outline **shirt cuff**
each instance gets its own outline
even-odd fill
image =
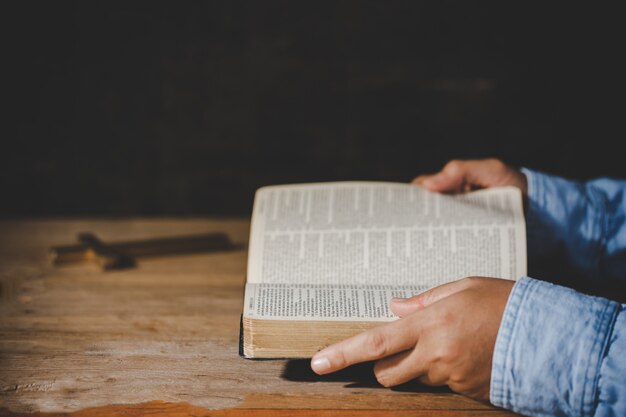
[[[599,371],[608,343],[608,339],[620,305],[607,299],[589,296],[564,287],[522,276],[514,285],[505,309],[494,350],[490,394],[490,400],[494,405],[532,416],[545,416],[574,415],[591,416],[595,408]]]

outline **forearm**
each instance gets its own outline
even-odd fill
[[[608,179],[602,179],[586,182],[576,182],[526,169],[521,170],[527,176],[528,186],[527,229],[529,270],[548,261],[559,266],[560,271],[555,271],[548,277],[552,281],[560,275],[569,281],[581,276],[587,281],[594,281],[596,287],[601,281],[626,283],[626,194],[626,182]]]
[[[510,295],[497,338],[493,359],[490,397],[493,404],[532,416],[617,415],[626,415],[626,317],[625,306],[607,299],[585,295],[567,288],[528,278],[522,278],[517,282]]]

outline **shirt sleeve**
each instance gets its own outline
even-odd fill
[[[540,172],[522,168],[522,172],[526,175],[528,184],[528,204],[526,212],[529,274],[537,278],[542,278],[542,274],[552,282],[559,282],[570,286],[572,279],[594,283],[589,288],[605,284],[611,285],[617,282],[623,286],[626,282],[626,181],[607,178],[601,178],[586,182],[573,181]],[[544,273],[537,265],[551,264],[557,267]]]
[[[506,306],[494,351],[491,381],[490,400],[495,405],[531,416],[626,416],[626,306],[608,299],[582,294],[571,289],[523,276],[514,286]]]

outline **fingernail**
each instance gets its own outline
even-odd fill
[[[399,303],[403,303],[407,301],[408,299],[406,298],[394,297],[390,300],[393,302]]]
[[[314,371],[319,372],[323,372],[331,368],[330,362],[327,357],[316,357],[312,359],[311,363],[311,367]]]

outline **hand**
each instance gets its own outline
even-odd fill
[[[527,194],[527,181],[525,175],[518,170],[497,159],[484,159],[482,160],[453,160],[447,163],[440,172],[432,175],[422,175],[415,178],[412,183],[421,185],[433,191],[455,193],[467,192],[476,189],[493,187],[498,186],[510,185],[519,187],[525,197]]]
[[[313,357],[311,363],[312,369],[319,374],[331,373],[356,363],[375,360],[374,372],[379,383],[387,387],[398,385],[413,379],[429,385],[447,385],[454,391],[481,400],[489,400],[492,359],[496,338],[504,310],[514,281],[481,277],[470,277],[440,286],[408,299],[392,299],[390,307],[399,320],[366,331],[322,350]]]

